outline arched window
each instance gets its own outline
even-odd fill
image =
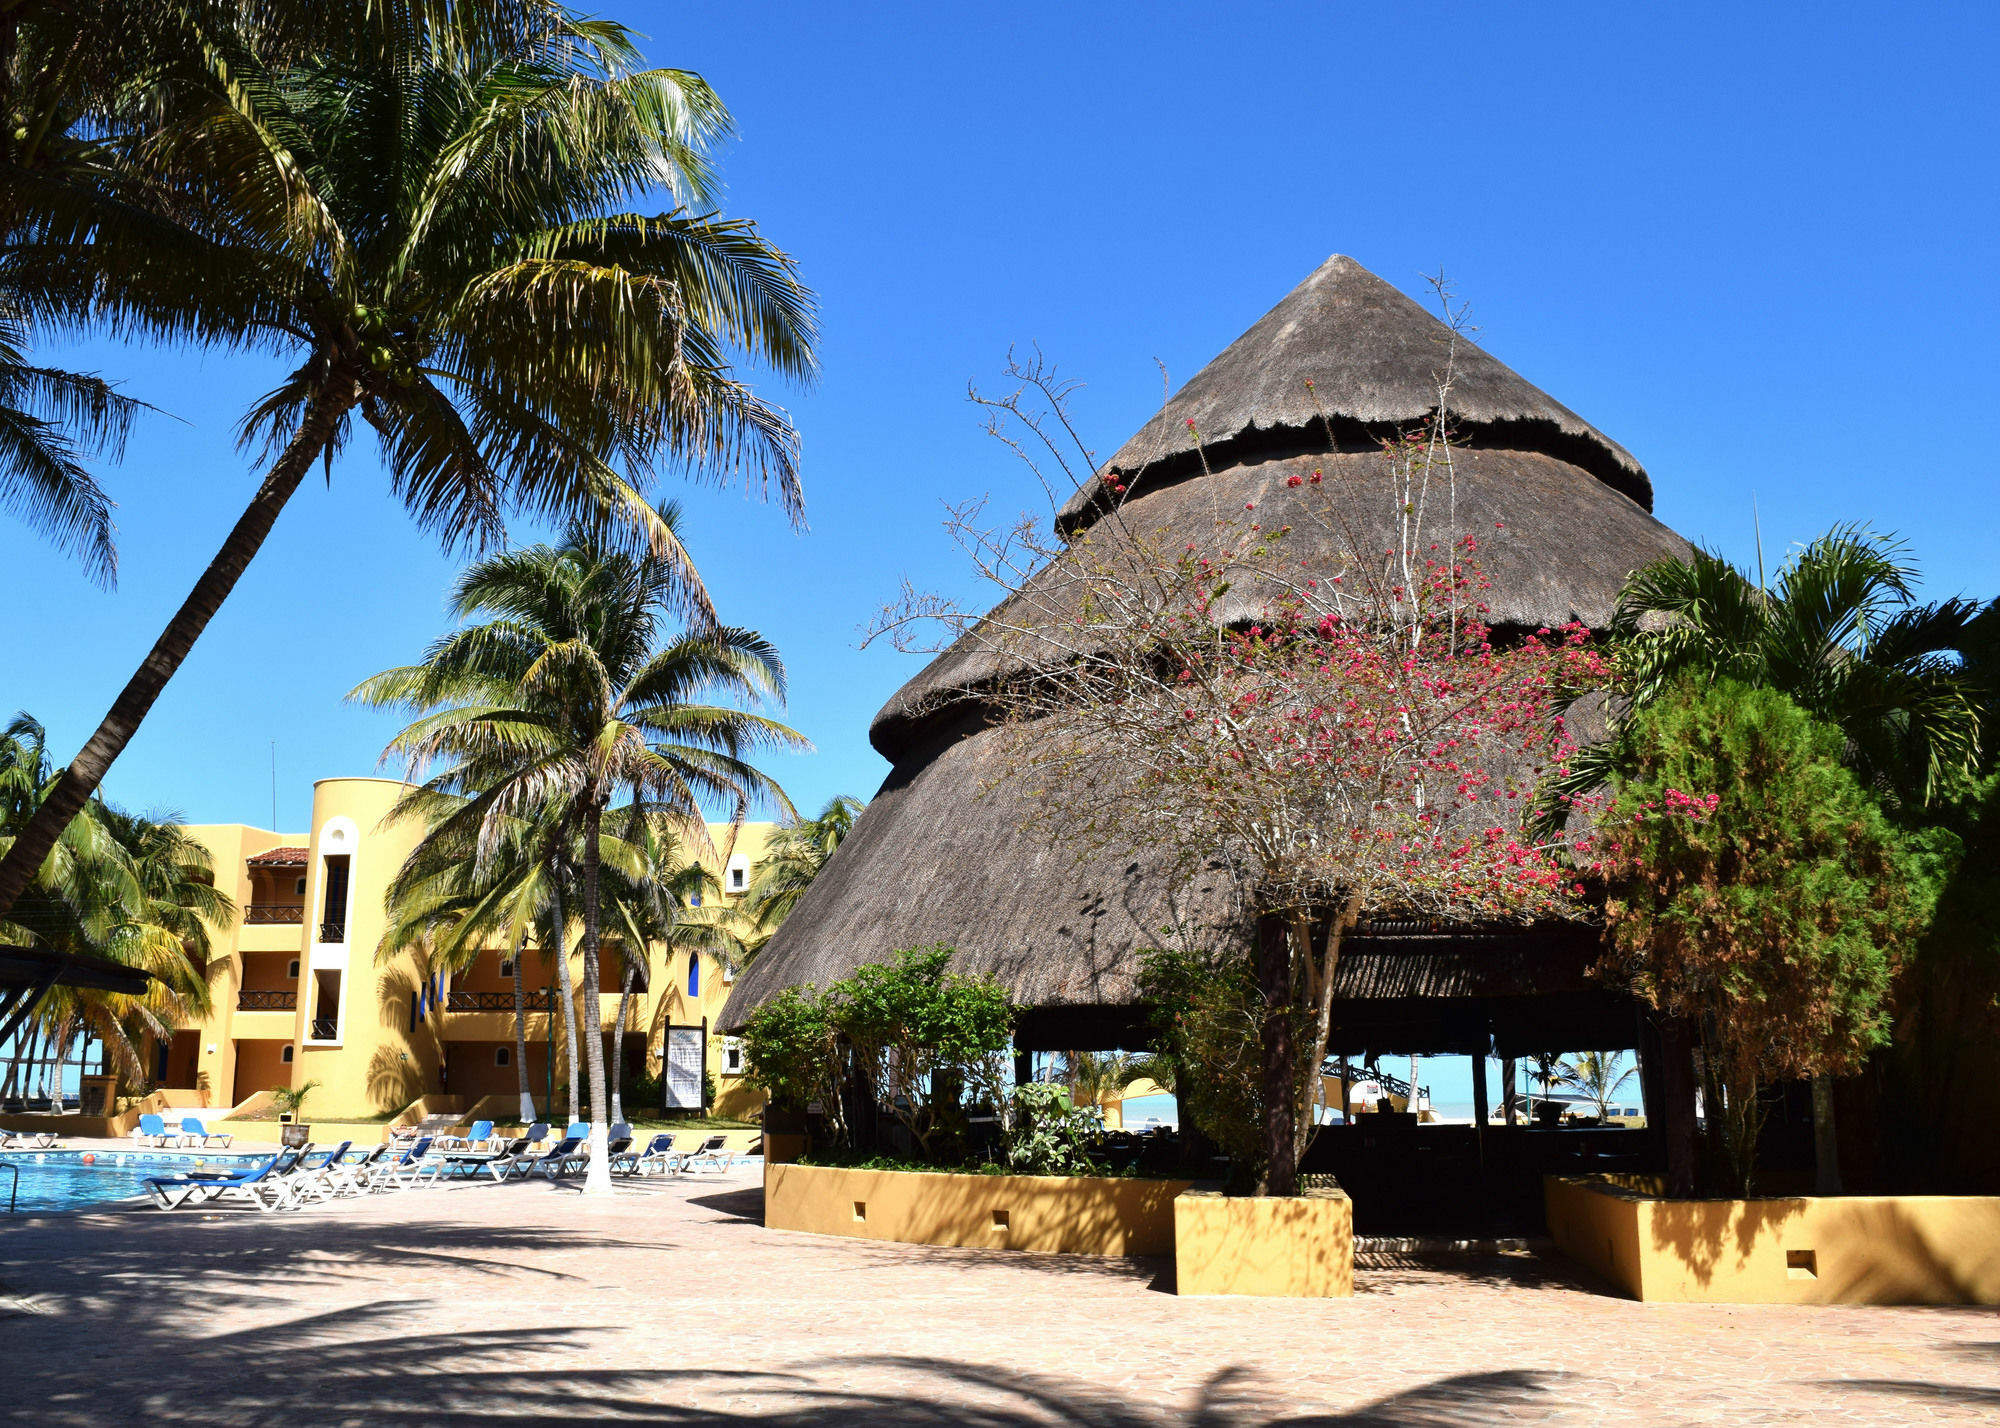
[[[504,1046],[495,1047],[494,1063],[495,1067],[508,1067],[511,1063],[511,1048]]]
[[[689,958],[687,993],[690,998],[697,998],[700,994],[700,969],[699,954],[691,952]]]
[[[287,1045],[281,1048],[281,1063],[289,1064],[293,1062],[295,1048],[291,1045]]]

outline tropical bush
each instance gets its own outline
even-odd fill
[[[1083,1175],[1104,1173],[1105,1167],[1091,1153],[1103,1127],[1098,1113],[1071,1105],[1063,1087],[1052,1083],[1030,1082],[1015,1087],[1012,1098],[1015,1113],[1006,1148],[1006,1167],[1014,1173],[1032,1175]]]
[[[1229,1158],[1233,1188],[1245,1189],[1263,1181],[1266,1152],[1262,1035],[1265,1007],[1252,964],[1244,956],[1178,949],[1153,949],[1142,953],[1139,986],[1152,1009],[1162,1057],[1175,1068],[1175,1092],[1181,1113]]]
[[[835,1140],[848,1136],[840,1092],[851,1077],[858,1092],[905,1127],[923,1158],[933,1159],[965,1143],[969,1104],[1002,1109],[1013,1011],[1005,990],[993,979],[950,972],[951,948],[941,945],[897,951],[890,962],[865,964],[825,989],[792,987],[752,1013],[742,1032],[750,1080],[771,1092],[775,1105],[794,1110],[816,1100],[826,1107]]]
[[[1598,865],[1610,889],[1606,915],[1616,956],[1641,997],[1694,1026],[1713,1124],[1720,1125],[1734,1192],[1748,1191],[1762,1110],[1757,1088],[1774,1080],[1851,1073],[1890,1036],[1889,986],[1900,961],[1928,925],[1942,874],[1955,859],[1956,839],[1939,830],[1913,835],[1898,828],[1843,761],[1845,742],[1839,728],[1814,719],[1783,693],[1727,680],[1681,685],[1623,726]]]

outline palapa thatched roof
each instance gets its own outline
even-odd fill
[[[999,667],[991,648],[968,638],[939,656],[884,705],[869,734],[894,769],[846,843],[736,986],[725,1017],[733,1024],[788,984],[825,984],[899,948],[941,942],[957,947],[960,970],[993,972],[1027,1005],[1118,1006],[1134,1001],[1138,950],[1159,944],[1167,926],[1206,926],[1222,937],[1247,935],[1239,889],[1224,871],[1189,881],[1129,856],[1080,857],[1028,829],[1028,799],[1004,781],[1006,732],[986,727],[976,696]],[[1217,513],[1253,504],[1266,527],[1293,523],[1295,542],[1330,538],[1300,517],[1313,488],[1286,482],[1318,469],[1360,546],[1392,544],[1379,443],[1432,409],[1449,334],[1416,303],[1345,257],[1334,257],[1197,375],[1104,466],[1129,487],[1122,510],[1136,528],[1197,540],[1213,535]],[[1505,366],[1460,339],[1451,404],[1457,430],[1455,532],[1478,532],[1494,623],[1513,626],[1607,625],[1620,583],[1634,567],[1689,547],[1651,516],[1651,483],[1630,454]],[[1059,522],[1073,536],[1101,514],[1104,486],[1091,486],[1069,502]],[[1330,422],[1322,422],[1303,383],[1310,378]],[[1200,454],[1186,430],[1189,415],[1201,430]]]

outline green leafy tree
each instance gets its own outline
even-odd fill
[[[790,986],[760,1006],[740,1029],[749,1083],[768,1092],[773,1107],[801,1113],[816,1102],[824,1109],[833,1141],[838,1144],[848,1138],[841,1084],[844,1054],[837,1000],[828,994],[810,986]]]
[[[578,873],[584,1005],[593,1027],[582,1039],[592,1114],[592,1165],[586,1183],[592,1193],[610,1193],[604,1154],[606,1095],[602,1036],[597,1033],[606,811],[624,795],[624,819],[664,818],[690,830],[702,829],[705,803],[727,803],[737,821],[755,804],[791,811],[781,788],[748,760],[758,750],[810,748],[804,737],[769,716],[707,699],[717,695],[747,704],[783,701],[784,667],[774,647],[752,631],[702,623],[670,634],[688,589],[680,559],[614,548],[596,531],[578,528],[558,546],[534,545],[484,559],[469,567],[453,589],[452,606],[461,619],[487,615],[436,642],[421,664],[378,674],[349,696],[365,704],[404,708],[419,716],[389,746],[415,768],[442,765],[423,787],[466,800],[448,822],[486,841],[509,819],[556,816],[555,859],[565,864],[574,845]],[[668,509],[661,523],[672,530],[676,514]]]
[[[627,30],[538,6],[343,2],[301,21],[302,7],[175,6],[189,42],[120,122],[127,142],[106,145],[97,188],[11,183],[6,284],[11,300],[50,324],[176,344],[281,355],[292,370],[245,415],[241,436],[271,461],[250,503],[105,717],[0,864],[0,917],[4,917],[222,605],[307,473],[343,452],[360,423],[374,432],[396,496],[448,548],[500,543],[510,511],[621,530],[663,559],[678,548],[638,491],[663,461],[718,479],[740,474],[800,511],[794,435],[786,418],[733,374],[733,356],[806,380],[813,374],[814,307],[792,264],[747,223],[708,214],[717,186],[709,155],[732,121],[709,85],[688,71],[642,68]],[[649,215],[626,205],[662,188],[683,207]]]
[[[1839,727],[1846,740],[1841,757],[1892,804],[1921,808],[1973,765],[1980,745],[1979,681],[1958,657],[1976,643],[1974,605],[1961,599],[1918,605],[1913,594],[1918,572],[1904,545],[1860,526],[1842,525],[1797,550],[1767,583],[1761,565],[1754,576],[1707,551],[1662,560],[1633,573],[1614,613],[1611,691],[1626,711],[1641,710],[1685,682],[1726,679],[1780,691],[1813,716]],[[1554,824],[1571,801],[1602,785],[1616,770],[1621,748],[1615,739],[1576,752],[1566,773],[1550,782],[1541,804],[1542,826]],[[1839,1190],[1831,1081],[1822,1075],[1812,1083],[1819,1187],[1824,1194]]]
[[[1676,687],[1632,717],[1619,731],[1613,795],[1606,811],[1601,867],[1611,890],[1606,912],[1616,954],[1642,997],[1696,1027],[1709,1083],[1711,1119],[1723,1125],[1732,1185],[1744,1193],[1751,1181],[1760,1111],[1757,1087],[1774,1079],[1847,1073],[1889,1035],[1888,991],[1895,963],[1927,923],[1943,846],[1903,835],[1843,761],[1843,735],[1776,691],[1727,681]]]
[[[888,963],[865,963],[828,991],[836,998],[839,1021],[864,1085],[909,1131],[924,1157],[930,1158],[938,1136],[963,1136],[962,1105],[966,1091],[996,1107],[1000,1105],[1004,1055],[1011,1041],[1012,1006],[1005,990],[992,978],[950,972],[951,948],[939,943],[929,948],[900,950]]]

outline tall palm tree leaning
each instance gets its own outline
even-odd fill
[[[698,622],[670,637],[667,627],[686,598],[680,561],[608,543],[600,529],[576,528],[560,544],[531,546],[486,558],[469,567],[454,587],[452,604],[459,617],[491,616],[436,641],[421,664],[379,674],[349,696],[367,704],[403,708],[419,715],[389,746],[415,769],[443,764],[422,786],[467,799],[454,824],[487,837],[506,820],[558,807],[563,847],[575,836],[580,875],[584,1007],[592,1023],[582,1037],[589,1080],[592,1131],[588,1191],[609,1193],[605,1083],[599,977],[602,839],[608,814],[629,830],[651,818],[667,818],[705,842],[704,806],[725,804],[738,821],[756,804],[792,813],[782,790],[745,757],[759,749],[810,749],[804,737],[753,708],[783,701],[785,672],[775,648],[752,631]],[[703,702],[719,693],[751,708]]]
[[[187,598],[0,866],[0,917],[4,917],[229,594],[309,470],[344,450],[358,416],[375,431],[395,494],[447,548],[498,543],[510,510],[626,530],[662,559],[679,552],[638,491],[663,460],[720,481],[741,474],[800,515],[795,436],[786,418],[731,374],[732,350],[800,381],[813,377],[814,303],[791,262],[745,223],[702,212],[716,189],[709,153],[732,123],[710,86],[691,72],[640,68],[627,30],[532,5],[448,6],[429,0],[327,0],[311,48],[261,22],[263,7],[185,5],[171,11],[199,32],[134,107],[102,193],[85,202],[72,187],[23,188],[10,208],[0,286],[47,325],[236,351],[290,353],[297,366],[245,415],[240,434],[272,461],[254,496]],[[657,188],[685,206],[653,217],[620,208]]]
[[[1858,525],[1841,525],[1795,551],[1769,582],[1701,549],[1688,560],[1666,559],[1634,571],[1622,591],[1613,620],[1615,691],[1631,711],[1650,705],[1684,679],[1729,679],[1781,691],[1807,712],[1842,729],[1849,763],[1891,804],[1929,802],[1946,772],[1976,767],[1982,734],[1978,684],[1961,665],[1978,606],[1961,598],[1920,605],[1913,594],[1918,573],[1903,544]],[[1563,799],[1603,786],[1614,772],[1620,749],[1615,737],[1581,750],[1564,776],[1548,783],[1540,811],[1545,824],[1559,821]],[[1817,1194],[1840,1192],[1831,1080],[1813,1078]]]

